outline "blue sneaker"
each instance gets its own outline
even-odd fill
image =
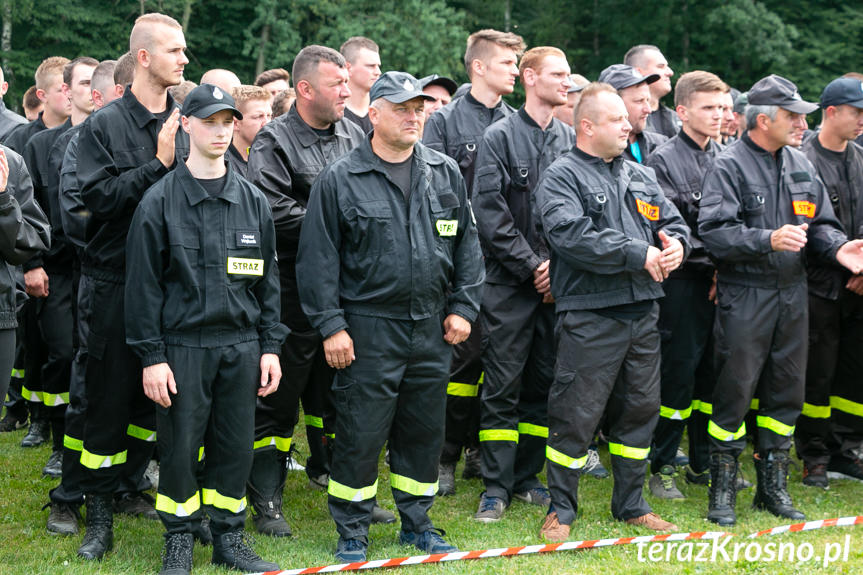
[[[337,548],[335,555],[336,560],[342,563],[354,563],[365,562],[368,545],[366,541],[359,539],[345,539],[340,537],[338,541]]]
[[[549,490],[542,486],[538,486],[524,492],[518,492],[513,494],[513,498],[527,503],[543,507],[547,507],[551,504],[551,499]]]
[[[437,528],[433,528],[421,533],[410,532],[402,530],[399,536],[400,544],[411,545],[430,555],[457,552],[457,548],[447,543],[442,537],[446,532]]]

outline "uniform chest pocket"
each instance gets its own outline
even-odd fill
[[[201,269],[199,232],[196,228],[177,226],[167,226],[168,242],[170,249],[169,273],[178,275],[183,278],[183,283],[197,287],[200,283],[196,270]]]
[[[816,202],[816,196],[812,189],[811,177],[809,180],[793,181],[786,184],[791,198],[791,205],[794,218],[798,223],[805,223],[811,220],[815,215],[817,207]],[[809,177],[809,175],[804,173],[804,176]]]
[[[600,188],[589,191],[586,195],[585,198],[586,207],[588,215],[594,222],[596,224],[603,215],[605,211],[608,200],[608,194],[605,189]]]
[[[749,224],[755,221],[760,221],[764,214],[765,210],[765,203],[768,189],[763,186],[758,186],[749,184],[743,191],[741,199],[741,207],[744,218]]]
[[[472,166],[476,157],[477,145],[475,141],[460,142],[455,148],[453,156],[462,170],[463,171]]]
[[[525,192],[529,191],[529,186],[531,171],[529,167],[525,165],[520,165],[511,170],[510,174],[511,186],[514,191]]]
[[[702,189],[700,180],[694,180],[690,181],[687,181],[682,184],[681,189],[680,199],[685,202],[693,205],[697,207],[699,204],[702,197]]]
[[[352,244],[358,251],[367,253],[372,257],[395,252],[395,242],[393,230],[394,220],[392,209],[388,202],[384,200],[360,202],[348,209],[346,215],[348,223],[348,236]]]
[[[455,194],[448,192],[438,194],[432,193],[429,197],[429,202],[431,221],[433,233],[438,243],[451,243],[458,234],[458,209],[460,205],[459,199]]]
[[[229,278],[234,281],[250,280],[264,275],[265,263],[262,253],[261,244],[262,240],[260,231],[252,227],[245,228],[230,228],[225,239],[227,258],[225,265],[226,272]]]

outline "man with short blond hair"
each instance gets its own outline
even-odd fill
[[[233,88],[231,94],[243,118],[234,118],[235,126],[231,145],[225,157],[227,162],[243,177],[247,177],[249,151],[255,137],[262,127],[273,119],[272,106],[273,96],[264,88],[259,86],[241,85]]]
[[[79,136],[78,176],[83,202],[91,214],[82,259],[82,288],[97,313],[90,321],[85,385],[87,402],[81,462],[85,469],[82,485],[87,504],[86,533],[78,553],[83,559],[100,560],[113,544],[113,499],[127,466],[146,465],[155,445],[155,408],[146,397],[141,382],[141,362],[125,342],[124,316],[125,244],[134,210],[146,190],[175,166],[188,152],[188,138],[179,127],[179,112],[167,90],[182,81],[184,67],[188,62],[185,39],[180,24],[169,16],[153,13],[138,17],[130,35],[130,50],[136,58],[135,77],[121,99],[101,110],[84,123]],[[178,513],[176,503],[158,495],[155,509],[167,513]]]
[[[49,57],[41,62],[34,75],[37,98],[43,103],[44,108],[36,120],[20,126],[8,133],[3,142],[7,146],[23,155],[27,141],[35,134],[41,131],[59,126],[66,121],[70,113],[71,106],[67,96],[63,91],[63,68],[69,63],[69,59],[64,57]]]
[[[358,125],[367,133],[371,131],[372,126],[368,117],[369,97],[369,90],[381,73],[380,67],[381,63],[378,45],[370,39],[360,36],[356,36],[348,39],[340,48],[340,52],[345,58],[350,76],[348,85],[351,94],[346,104],[345,117]]]
[[[677,488],[675,458],[685,427],[689,421],[689,466],[686,471],[687,479],[695,483],[705,482],[708,477],[707,417],[715,380],[713,370],[711,337],[715,305],[715,269],[697,232],[699,202],[702,195],[702,179],[722,147],[713,140],[719,134],[728,87],[717,75],[704,71],[693,71],[680,76],[675,88],[675,103],[682,125],[681,131],[654,151],[645,164],[654,169],[665,196],[675,204],[690,228],[692,249],[681,267],[673,271],[663,286],[665,297],[659,300],[659,324],[662,351],[659,419],[654,433],[651,460],[650,494],[661,499],[684,499],[683,493]]]
[[[514,109],[502,100],[502,95],[511,94],[519,74],[518,59],[525,48],[524,40],[516,34],[488,29],[476,32],[468,38],[465,54],[465,66],[471,82],[470,91],[427,118],[422,139],[425,145],[456,160],[467,187],[468,196],[472,197],[477,147],[485,130],[494,123],[514,113]],[[464,478],[477,478],[481,476],[478,432],[480,411],[479,382],[482,374],[481,353],[481,331],[478,324],[474,324],[468,341],[455,347],[447,401],[446,439],[441,456],[442,464],[456,464],[465,448]]]
[[[548,491],[537,478],[545,462],[548,390],[554,377],[554,307],[549,290],[547,245],[536,229],[532,215],[532,195],[546,167],[573,146],[576,137],[570,127],[553,118],[554,109],[566,103],[570,69],[563,51],[553,47],[536,47],[525,52],[518,67],[527,98],[522,109],[487,128],[478,146],[473,204],[485,258],[486,277],[480,319],[483,330],[482,361],[485,371],[481,400],[480,444],[485,490],[474,518],[483,522],[498,521],[513,498],[546,508],[550,501]]]
[[[575,113],[576,145],[546,170],[535,195],[535,210],[551,252],[550,277],[558,324],[555,377],[549,392],[549,426],[546,453],[551,506],[539,534],[553,543],[567,540],[578,509],[578,483],[588,459],[587,452],[601,417],[605,414],[614,481],[611,509],[614,519],[658,531],[676,530],[676,526],[654,514],[642,494],[651,437],[659,412],[660,335],[657,328],[658,308],[656,300],[663,296],[662,283],[681,263],[689,246],[689,229],[673,204],[665,198],[651,170],[622,157],[630,130],[625,103],[611,85],[596,82],[586,87]]]

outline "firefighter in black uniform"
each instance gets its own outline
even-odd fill
[[[457,163],[467,186],[468,196],[472,198],[472,186],[474,182],[474,167],[478,146],[486,127],[514,113],[514,109],[502,100],[502,96],[512,93],[518,73],[518,58],[525,49],[523,39],[516,34],[487,29],[476,32],[468,38],[464,61],[470,80],[469,91],[427,118],[422,140],[425,145],[454,159]],[[472,325],[471,335],[464,344],[455,346],[447,398],[446,435],[440,466],[440,493],[445,496],[455,494],[454,470],[464,446],[465,450],[464,479],[480,477],[479,428],[480,409],[479,388],[483,376],[481,358],[481,331],[478,325]],[[488,436],[487,441],[498,441],[496,437]]]
[[[804,463],[803,483],[824,488],[828,487],[828,476],[863,480],[863,461],[855,453],[863,436],[863,388],[860,384],[863,323],[863,278],[850,276],[846,271],[814,260],[808,261],[809,317],[809,357],[807,366],[805,400],[795,430],[796,453]],[[852,142],[863,130],[863,82],[854,78],[838,78],[827,85],[819,99],[823,115],[820,131],[801,148],[817,170],[836,215],[849,238],[863,239],[863,150]]]
[[[570,68],[562,51],[549,47],[538,47],[525,52],[520,64],[520,77],[526,93],[526,104],[515,113],[487,128],[477,149],[473,204],[485,260],[486,275],[480,319],[483,333],[482,357],[485,370],[481,404],[480,445],[485,487],[475,519],[484,522],[498,521],[513,498],[545,507],[551,502],[547,490],[536,478],[545,463],[548,391],[554,376],[554,306],[550,294],[547,246],[533,224],[531,200],[540,175],[555,159],[573,146],[576,136],[570,127],[553,117],[555,107],[566,104]]]
[[[357,149],[327,168],[315,183],[301,237],[297,270],[303,309],[323,338],[327,362],[338,371],[333,385],[337,438],[328,489],[330,510],[340,536],[335,557],[342,562],[365,561],[373,501],[377,488],[378,456],[385,442],[389,442],[391,487],[402,520],[400,541],[432,554],[456,550],[442,539],[427,514],[436,494],[446,399],[445,392],[451,357],[450,345],[464,341],[477,314],[483,275],[481,253],[464,183],[455,162],[417,142],[423,129],[425,95],[416,79],[403,72],[387,72],[372,86],[370,117],[375,130]]]
[[[124,315],[125,243],[134,210],[146,190],[175,166],[175,158],[182,158],[188,153],[188,138],[179,127],[179,112],[167,88],[182,81],[182,69],[187,62],[182,28],[174,19],[161,14],[146,14],[138,18],[130,36],[130,46],[137,59],[134,81],[121,98],[86,120],[79,136],[78,177],[82,199],[91,216],[87,223],[87,242],[82,259],[82,285],[87,285],[91,315],[85,382],[86,410],[81,462],[86,469],[81,483],[87,505],[86,534],[77,554],[86,559],[100,559],[113,543],[113,521],[112,498],[124,476],[137,476],[126,471],[147,466],[155,444],[155,410],[142,390],[140,362],[125,342]]]
[[[279,569],[277,564],[260,560],[243,540],[246,480],[252,464],[255,394],[265,397],[277,389],[281,375],[277,356],[288,329],[279,322],[279,284],[272,216],[265,196],[224,162],[236,117],[243,119],[230,96],[212,84],[202,84],[190,92],[183,104],[182,128],[190,135],[190,157],[148,190],[135,213],[127,240],[126,307],[126,341],[141,359],[145,394],[157,404],[157,428],[160,457],[160,478],[156,506],[166,530],[163,573],[189,573],[192,565],[192,525],[206,509],[213,537],[213,563],[254,572]],[[205,454],[200,484],[196,475],[201,445]]]
[[[714,74],[696,70],[680,77],[675,88],[675,104],[682,121],[682,130],[654,151],[645,164],[655,170],[657,179],[667,198],[674,203],[690,228],[692,249],[683,265],[672,273],[663,285],[665,297],[660,300],[659,328],[662,342],[660,417],[654,433],[649,488],[652,495],[664,499],[684,499],[676,484],[675,457],[687,422],[691,420],[689,439],[690,466],[694,476],[701,476],[708,468],[707,420],[704,411],[710,413],[706,404],[711,401],[714,382],[710,337],[713,327],[715,288],[715,269],[697,233],[697,218],[704,174],[711,166],[721,147],[712,140],[719,134],[728,86]]]
[[[698,221],[699,235],[718,268],[717,307],[714,330],[717,379],[708,429],[711,443],[710,467],[709,520],[722,525],[735,524],[737,460],[746,443],[744,418],[756,393],[759,399],[755,455],[757,490],[753,505],[782,517],[801,521],[805,515],[794,508],[786,485],[791,437],[803,404],[807,355],[808,308],[807,303],[806,255],[835,265],[837,261],[857,274],[863,266],[862,241],[848,242],[814,167],[795,146],[799,146],[806,126],[805,115],[818,107],[801,99],[793,82],[773,74],[757,82],[749,92],[749,105],[746,110],[747,133],[723,151],[705,177]]]
[[[629,116],[628,120],[632,129],[630,133],[627,147],[624,152],[624,158],[639,163],[644,163],[654,149],[668,139],[666,135],[646,129],[646,122],[651,112],[650,103],[650,84],[658,81],[660,77],[657,73],[644,76],[634,67],[623,64],[616,64],[606,68],[601,72],[598,81],[610,84],[617,90],[626,105]]]
[[[660,348],[657,299],[663,297],[661,282],[683,262],[690,232],[674,204],[664,196],[652,170],[622,158],[630,130],[625,104],[610,84],[597,83],[587,86],[575,111],[576,146],[547,169],[536,192],[535,209],[551,253],[551,290],[557,310],[557,357],[554,382],[549,393],[549,434],[547,446],[547,474],[552,503],[539,534],[549,541],[565,541],[576,516],[578,483],[597,424],[603,413],[607,413],[614,488],[611,502],[612,514],[618,520],[656,530],[673,530],[677,527],[654,514],[642,495],[649,446],[659,410]]]
[[[321,46],[313,45],[304,48],[295,59],[292,75],[298,99],[287,113],[264,126],[257,134],[250,150],[248,171],[252,180],[269,198],[276,229],[281,283],[281,321],[290,328],[280,359],[285,382],[275,394],[257,399],[254,462],[249,481],[249,496],[256,528],[261,533],[274,536],[291,536],[291,531],[282,513],[282,493],[287,475],[286,464],[297,419],[299,402],[302,397],[311,456],[305,464],[310,487],[321,490],[326,489],[329,467],[324,431],[332,435],[332,423],[326,411],[327,395],[334,374],[324,358],[320,335],[309,323],[301,308],[297,288],[296,260],[299,237],[312,185],[323,168],[362,142],[363,132],[355,123],[343,120],[346,99],[350,93],[347,87],[348,74],[344,58],[337,51]],[[393,514],[381,509],[387,516],[384,520],[395,521]]]

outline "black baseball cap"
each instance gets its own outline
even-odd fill
[[[745,107],[749,104],[748,99],[748,92],[742,92],[734,99],[733,112],[741,114],[745,113]]]
[[[780,76],[773,74],[756,82],[748,92],[748,105],[767,106],[774,105],[798,114],[809,114],[818,109],[819,105],[802,100],[795,84],[789,80]]]
[[[431,75],[424,77],[419,80],[421,88],[424,89],[428,86],[433,85],[437,85],[442,87],[447,90],[451,97],[457,91],[458,87],[455,81],[447,77],[441,76],[437,74],[431,74]]]
[[[211,84],[201,84],[193,89],[187,96],[183,104],[182,110],[182,114],[187,117],[206,118],[222,110],[231,110],[236,118],[242,120],[243,116],[235,106],[235,103],[231,95],[226,93],[220,88]]]
[[[822,108],[847,104],[857,108],[863,108],[863,82],[858,79],[847,77],[840,77],[830,82],[823,91],[820,98],[820,104]]]
[[[422,98],[426,100],[434,100],[434,98],[422,92],[422,88],[419,81],[413,76],[405,72],[391,71],[383,74],[377,79],[371,88],[370,93],[370,101],[373,102],[378,99],[382,98],[392,103],[399,104],[415,98]]]
[[[608,83],[618,91],[630,87],[645,83],[650,84],[655,82],[660,79],[660,74],[651,74],[647,76],[641,75],[636,68],[623,64],[614,64],[604,69],[601,73],[598,79],[599,82]]]

